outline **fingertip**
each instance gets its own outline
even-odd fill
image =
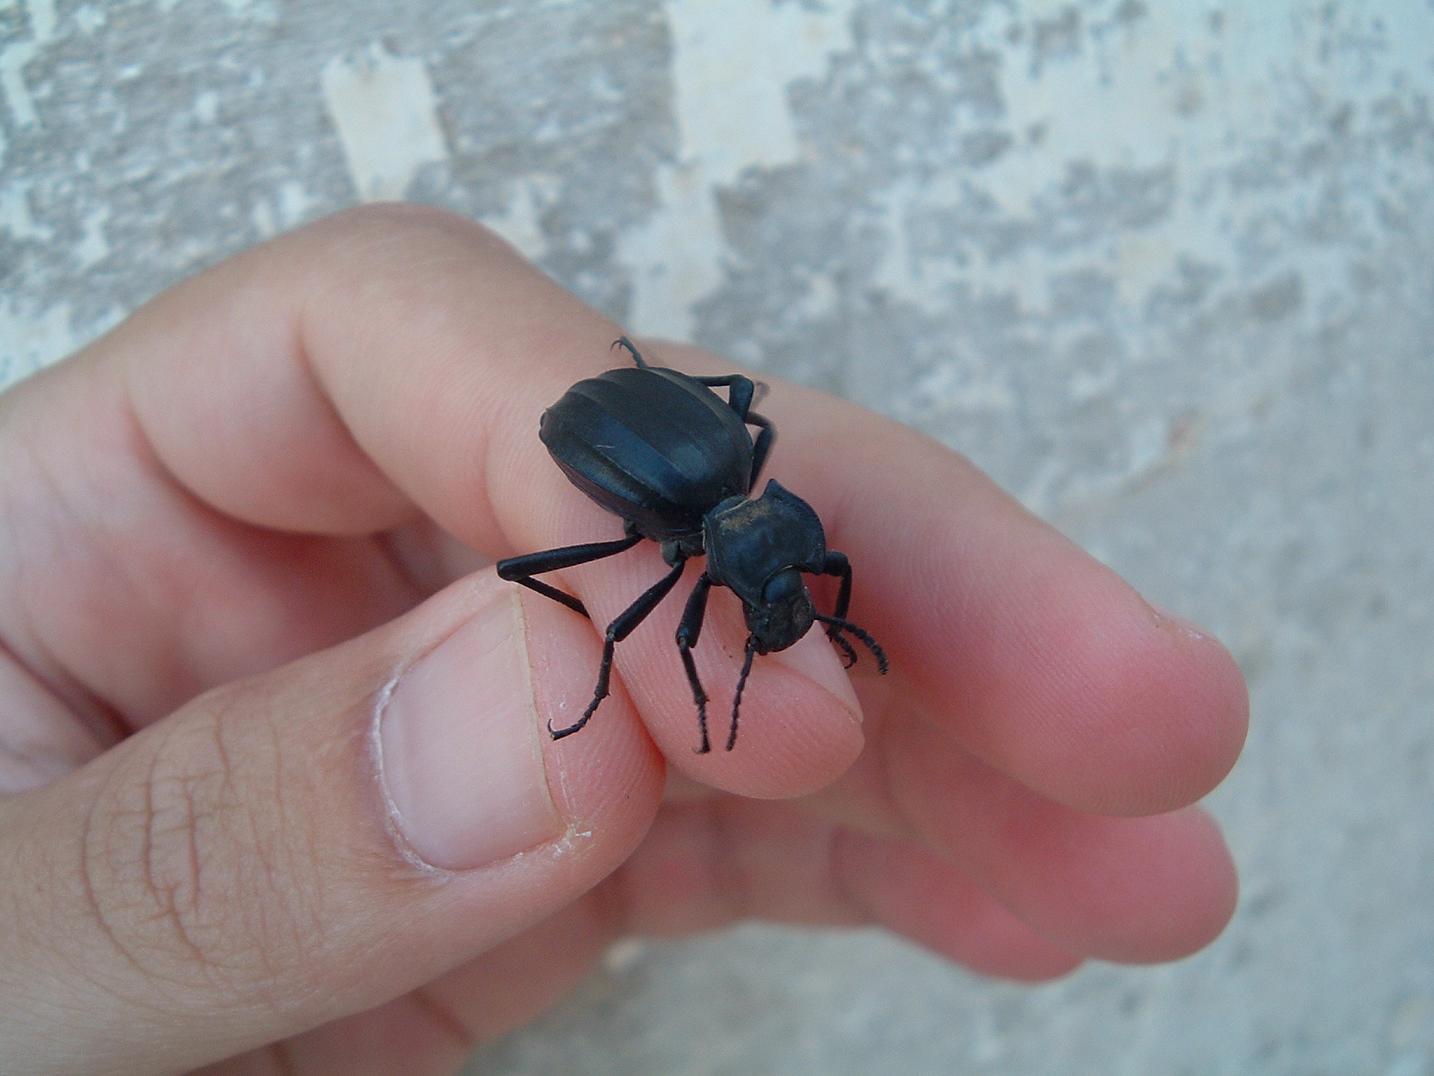
[[[1214,819],[1198,808],[1190,808],[1171,816],[1168,848],[1183,846],[1189,856],[1177,862],[1172,856],[1157,857],[1152,874],[1154,884],[1159,884],[1164,873],[1162,890],[1166,898],[1159,921],[1149,915],[1145,936],[1111,944],[1097,955],[1116,962],[1140,964],[1168,962],[1190,956],[1214,942],[1232,920],[1238,901],[1238,876],[1235,863]]]
[[[1248,695],[1241,672],[1226,649],[1211,636],[1170,615],[1156,611],[1114,573],[1092,562],[1094,571],[1054,574],[1037,593],[1026,597],[1031,620],[1025,632],[1026,662],[1033,673],[1022,681],[1014,682],[1002,708],[1026,719],[1003,724],[987,720],[978,731],[987,739],[977,752],[1048,797],[1080,810],[1113,815],[1157,814],[1190,804],[1213,789],[1231,770],[1244,743],[1248,721]]]
[[[833,782],[853,764],[864,746],[859,707],[849,686],[839,696],[798,668],[773,661],[757,661],[745,690],[738,738],[732,750],[723,750],[727,735],[725,718],[712,724],[713,751],[704,755],[693,752],[691,740],[696,734],[695,722],[654,722],[654,736],[674,767],[687,777],[724,792],[760,799],[783,799],[807,795]],[[710,714],[730,715],[730,694],[714,690]]]
[[[844,886],[878,922],[935,953],[984,975],[1028,983],[1048,981],[1068,974],[1082,964],[1082,958],[1039,934],[967,875],[927,851],[909,843],[845,832],[833,857]]]
[[[1194,806],[1156,818],[1108,819],[1100,828],[1082,827],[1079,858],[1070,855],[1071,840],[1059,825],[1034,838],[1033,848],[1045,843],[1045,852],[1029,860],[1049,890],[1063,893],[1061,905],[1041,907],[1037,926],[1058,943],[1107,961],[1134,964],[1167,962],[1189,956],[1213,942],[1229,923],[1236,906],[1239,885],[1235,865],[1217,825],[1207,813]]]

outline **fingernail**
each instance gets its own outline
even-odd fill
[[[552,801],[546,775],[531,684],[524,625],[518,597],[506,588],[498,591],[465,624],[401,673],[379,715],[378,740],[382,780],[395,824],[414,854],[432,866],[454,870],[469,869],[505,859],[560,835],[565,826]]]
[[[772,654],[766,658],[805,677],[832,696],[847,713],[860,725],[862,718],[862,710],[849,676],[835,650],[818,625],[792,647]]]
[[[1154,615],[1158,627],[1170,630],[1193,640],[1202,641],[1209,638],[1208,633],[1191,621],[1148,599],[1142,597],[1142,601]]]

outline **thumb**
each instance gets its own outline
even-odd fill
[[[198,1066],[382,1003],[442,974],[570,902],[617,866],[645,833],[661,795],[662,765],[619,687],[583,736],[554,744],[541,729],[566,724],[591,693],[598,643],[578,617],[484,573],[445,591],[405,617],[354,641],[264,675],[210,692],[59,782],[0,804],[0,1028],[0,1071],[161,1070]]]

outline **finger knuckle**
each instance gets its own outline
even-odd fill
[[[277,751],[258,747],[264,740],[246,728],[242,750],[232,743],[234,723],[217,700],[203,712],[154,737],[128,757],[101,792],[84,832],[83,871],[89,906],[102,931],[146,979],[188,992],[196,988],[226,996],[268,994],[300,965],[322,922],[313,908],[310,870],[286,825],[285,794]]]
[[[321,224],[340,245],[340,261],[353,266],[353,256],[357,253],[365,278],[377,273],[387,279],[405,279],[414,264],[452,264],[455,259],[467,261],[478,255],[514,254],[513,248],[495,232],[479,222],[445,209],[410,203],[376,203],[355,207],[337,214]]]

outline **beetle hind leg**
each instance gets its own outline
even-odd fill
[[[828,639],[841,650],[844,656],[843,661],[843,669],[851,669],[857,662],[857,653],[849,641],[835,629],[828,629]]]
[[[610,351],[620,347],[628,352],[638,369],[648,369],[649,365],[629,338],[624,335],[615,340],[610,346]]]
[[[594,561],[626,551],[643,539],[639,535],[631,531],[627,537],[615,541],[583,544],[532,553],[504,559],[498,562],[495,569],[500,578],[517,583],[565,606],[585,617],[591,617],[580,600],[547,583],[536,580],[533,576]]]

